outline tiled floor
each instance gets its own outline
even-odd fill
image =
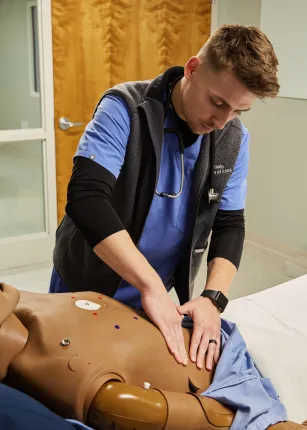
[[[284,257],[249,243],[246,243],[245,246],[240,269],[231,288],[229,295],[230,299],[248,295],[282,283],[307,273],[307,261],[306,267],[296,264],[295,261],[288,260]],[[0,272],[0,281],[4,281],[13,285],[20,289],[43,293],[47,293],[49,285],[52,265],[50,262],[41,265]],[[197,296],[202,290],[205,284],[206,276],[206,265],[205,259],[196,281],[194,295]],[[172,295],[176,301],[176,295],[172,293]]]

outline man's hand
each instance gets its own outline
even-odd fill
[[[220,314],[218,310],[209,298],[199,297],[178,307],[178,312],[182,315],[187,314],[193,319],[194,325],[190,348],[190,358],[192,362],[196,362],[197,366],[200,370],[203,366],[205,357],[206,355],[206,369],[211,371],[214,361],[215,365],[218,361],[220,352],[220,335],[221,321]],[[217,344],[208,342],[212,339],[216,340]]]
[[[146,314],[161,332],[164,337],[170,351],[174,356],[177,362],[181,364],[187,365],[188,361],[187,354],[184,342],[183,333],[181,323],[183,317],[177,312],[177,307],[168,294],[164,286],[161,288],[152,288],[141,291],[141,295],[143,308]]]
[[[154,324],[158,327],[165,339],[169,349],[174,356],[178,363],[187,364],[188,360],[184,343],[183,332],[181,325],[182,317],[178,312],[175,304],[170,298],[160,277],[140,252],[132,241],[127,231],[123,230],[115,233],[101,241],[98,245],[95,246],[94,251],[104,262],[130,284],[136,287],[140,292],[144,311]]]

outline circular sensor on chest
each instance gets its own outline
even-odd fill
[[[81,309],[86,310],[93,311],[91,310],[96,310],[100,309],[101,305],[98,304],[91,301],[83,300],[78,300],[75,302],[75,306]]]

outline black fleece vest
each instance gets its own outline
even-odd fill
[[[139,242],[158,180],[160,165],[164,126],[164,95],[169,81],[183,74],[183,67],[173,67],[152,81],[139,81],[120,84],[107,91],[103,96],[112,94],[123,99],[129,110],[131,127],[124,163],[111,196],[110,200],[135,244]],[[113,296],[121,281],[120,277],[102,261],[98,258],[69,217],[65,215],[56,233],[56,243],[54,251],[54,266],[70,291],[94,291]],[[204,135],[199,155],[196,164],[192,191],[193,232],[188,246],[174,274],[172,282],[181,303],[187,302],[192,295],[195,280],[215,217],[219,202],[208,203],[208,187],[210,135]],[[215,164],[214,187],[221,197],[234,168],[241,144],[242,128],[239,119],[233,119],[221,130],[215,132]]]

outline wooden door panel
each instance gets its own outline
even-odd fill
[[[82,65],[83,61],[81,47],[82,43],[80,29],[82,22],[80,11],[80,1],[60,0],[52,1],[52,21],[53,55],[54,89],[55,127],[56,156],[57,195],[58,211],[58,221],[60,221],[64,214],[66,201],[67,185],[71,174],[72,166],[72,158],[83,130],[83,128],[76,129],[66,132],[60,130],[58,124],[60,117],[67,117],[72,121],[84,121],[83,110],[84,96],[83,85]]]
[[[151,79],[172,65],[183,65],[191,56],[195,55],[210,35],[211,7],[211,0],[116,0],[52,0],[54,82],[55,106],[55,123],[57,178],[58,216],[59,222],[64,215],[66,200],[67,185],[71,174],[72,160],[84,127],[73,129],[67,132],[61,131],[58,126],[59,117],[67,117],[72,121],[82,121],[85,125],[90,121],[93,111],[103,92],[111,86],[123,81]]]

